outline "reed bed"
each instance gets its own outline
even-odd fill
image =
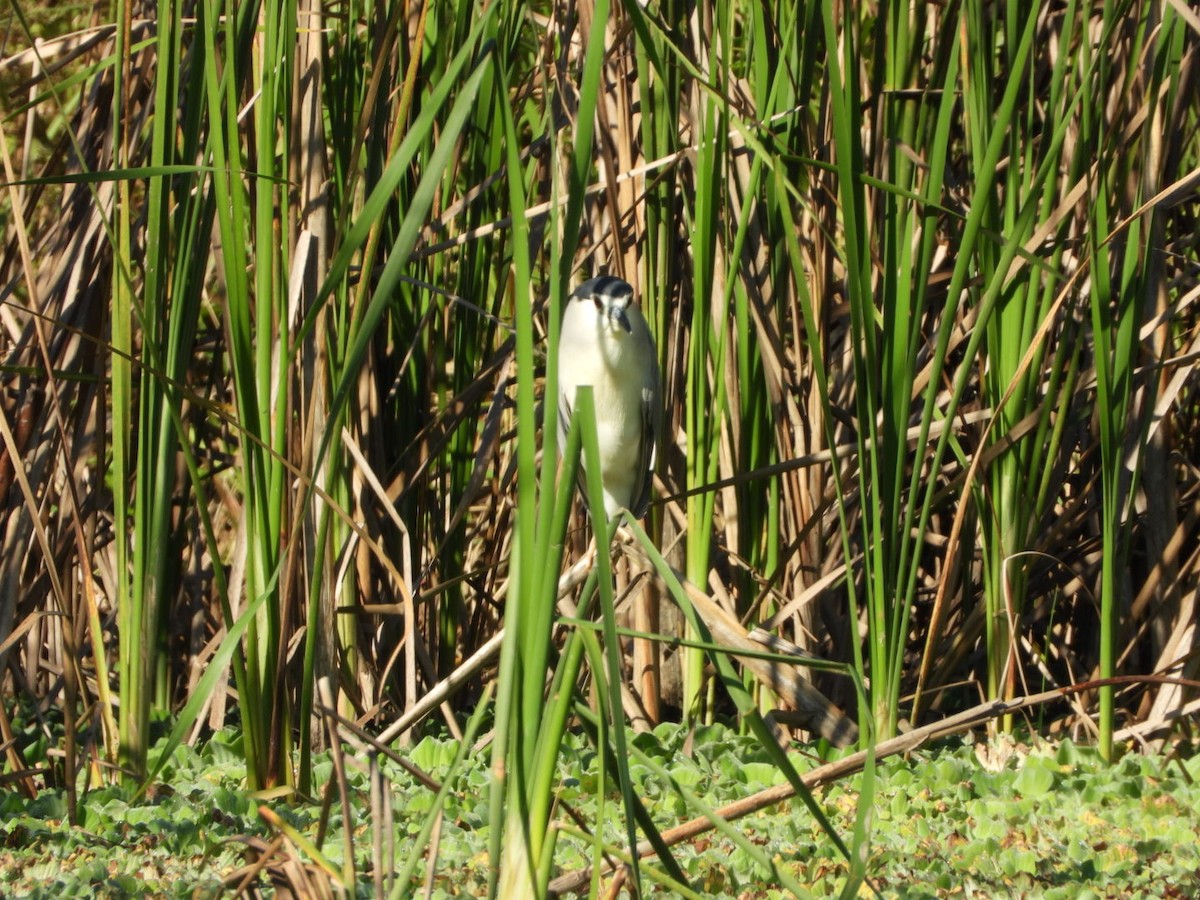
[[[864,747],[972,706],[1075,685],[1024,723],[1044,735],[1084,734],[1109,754],[1129,741],[1167,741],[1194,711],[1196,595],[1200,583],[1197,196],[1200,173],[1199,20],[1185,3],[890,4],[821,2],[329,3],[137,2],[54,12],[12,0],[0,43],[4,184],[0,199],[0,348],[4,383],[0,472],[0,673],[7,783],[27,792],[123,777],[142,786],[174,744],[234,725],[242,731],[249,787],[313,792],[311,760],[333,715],[401,742],[431,713],[453,734],[492,728],[495,828],[493,893],[544,892],[554,870],[555,747],[568,726],[592,733],[627,810],[627,846],[658,838],[629,788],[625,724],[736,717],[771,747],[799,729],[774,686],[731,657],[686,596],[698,587],[745,630],[762,629],[769,664],[801,673],[855,721]],[[653,507],[622,553],[598,554],[571,616],[557,605],[559,576],[609,531],[573,504],[573,464],[596,450],[586,423],[556,449],[553,359],[559,309],[573,284],[602,271],[632,282],[658,340],[668,410]],[[33,773],[10,738],[12,717],[38,719],[62,752]],[[151,723],[164,713],[175,723],[167,748],[151,755]],[[804,797],[807,791],[781,751],[775,759]]]

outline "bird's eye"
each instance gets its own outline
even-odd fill
[[[603,302],[599,296],[595,296],[592,298],[594,304],[597,311],[602,312],[604,307]]]

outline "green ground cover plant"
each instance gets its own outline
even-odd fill
[[[1106,765],[1096,749],[1066,740],[1055,744],[979,735],[955,738],[881,762],[875,773],[875,836],[870,845],[870,883],[885,897],[1191,897],[1200,887],[1200,759],[1126,753],[1115,765]],[[368,768],[348,768],[349,806],[323,812],[320,802],[291,802],[248,795],[239,736],[226,734],[209,741],[199,750],[177,749],[154,796],[135,798],[118,785],[93,790],[76,827],[68,826],[65,793],[46,793],[31,803],[11,794],[0,806],[1,888],[8,896],[218,896],[246,877],[253,856],[281,833],[257,811],[264,806],[319,849],[320,860],[340,872],[349,820],[358,875],[348,894],[373,896],[370,833],[381,826],[372,813]],[[657,767],[636,762],[629,767],[635,790],[664,830],[691,813],[670,783],[681,784],[715,809],[785,781],[753,738],[721,725],[700,726],[694,733],[675,723],[629,738]],[[488,752],[478,751],[456,770],[459,742],[445,734],[426,736],[402,756],[428,779],[447,784],[434,869],[414,872],[407,894],[470,898],[486,890],[489,874]],[[735,826],[752,847],[806,885],[813,896],[838,896],[848,880],[846,865],[836,863],[836,849],[802,804],[792,800],[741,818]],[[600,820],[596,799],[604,790],[596,753],[581,734],[567,734],[559,761],[558,862],[566,872],[589,866],[591,850],[572,825],[585,820],[609,843],[619,847],[624,829],[618,803]],[[727,837],[711,831],[673,850],[696,895],[714,898],[790,897],[754,857]],[[380,762],[396,814],[386,840],[398,860],[406,858],[435,795],[428,785],[386,758]],[[851,826],[860,800],[860,776],[843,779],[821,793],[820,803],[839,828]],[[254,884],[288,884],[282,859],[313,868],[315,856],[289,842]],[[326,753],[313,760],[319,782],[333,779],[333,762]],[[791,758],[802,773],[820,762],[797,750]],[[680,896],[668,887],[650,887],[649,896]]]

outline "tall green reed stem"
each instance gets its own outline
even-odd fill
[[[1088,240],[1091,255],[1090,308],[1095,349],[1096,407],[1101,449],[1101,532],[1104,550],[1101,573],[1099,677],[1109,678],[1117,674],[1118,636],[1131,599],[1128,571],[1133,504],[1141,474],[1146,436],[1154,403],[1154,377],[1146,377],[1135,407],[1141,322],[1159,310],[1162,260],[1155,242],[1161,239],[1163,211],[1155,200],[1159,189],[1171,180],[1173,159],[1161,153],[1161,131],[1175,109],[1178,64],[1187,25],[1173,8],[1137,7],[1135,19],[1123,5],[1106,3],[1094,62],[1085,48],[1101,89],[1119,91],[1121,98],[1149,105],[1132,147],[1124,127],[1116,127],[1093,107],[1084,105],[1081,124],[1085,139],[1099,150]],[[1109,684],[1099,690],[1100,753],[1111,759],[1115,721],[1115,688]],[[1123,51],[1131,59],[1146,59],[1134,93],[1105,48],[1127,42]]]
[[[570,497],[572,480],[555,489],[554,474],[557,403],[545,402],[542,490],[539,504],[536,458],[537,440],[534,392],[535,373],[531,250],[517,135],[506,75],[497,73],[497,110],[504,127],[510,206],[513,225],[513,308],[516,316],[518,501],[497,699],[491,806],[493,823],[491,896],[542,896],[550,874],[556,834],[549,826],[552,776],[566,718],[547,705],[545,694],[557,585],[566,521],[560,494]],[[558,204],[552,205],[551,232],[561,238],[561,246],[552,246],[547,359],[556,360],[559,311],[580,234],[584,194],[592,169],[593,126],[603,60],[608,3],[597,3],[584,57],[572,156],[569,168],[565,215],[560,220]],[[601,521],[596,526],[602,584],[607,570],[607,530]],[[557,375],[552,364],[547,374],[546,398],[557,396]],[[582,404],[571,433],[587,418]],[[558,689],[573,692],[574,675]]]

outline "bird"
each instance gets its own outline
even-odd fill
[[[564,449],[578,386],[589,385],[593,388],[605,514],[610,521],[622,508],[640,520],[647,510],[663,425],[661,380],[655,343],[629,282],[610,275],[601,275],[581,283],[570,296],[563,315],[558,348],[558,452]],[[581,466],[579,484],[586,504],[587,498],[584,474]]]

